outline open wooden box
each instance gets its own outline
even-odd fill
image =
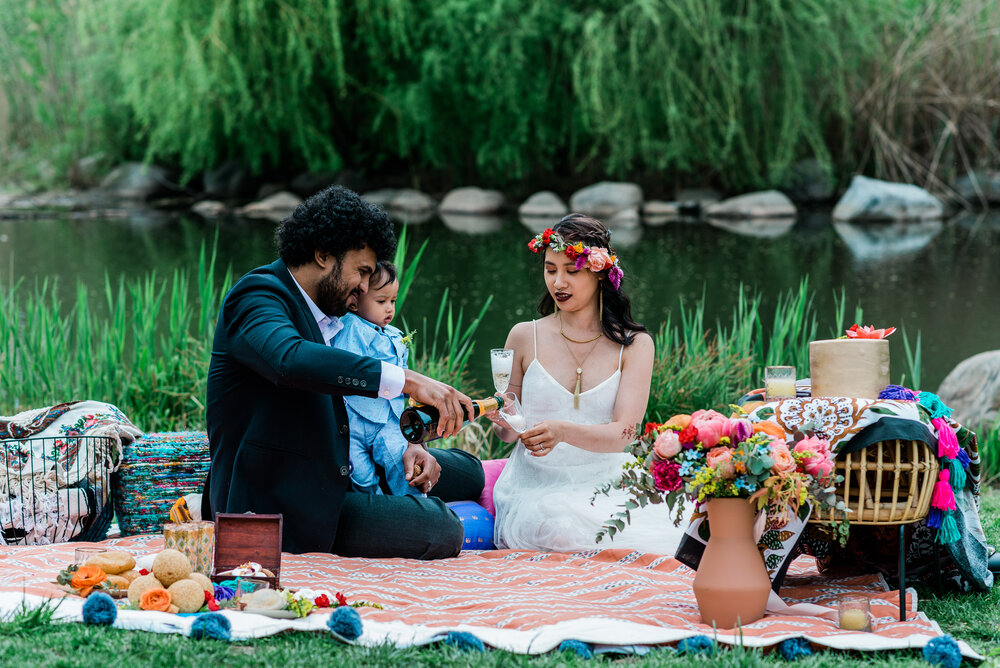
[[[257,562],[264,568],[274,573],[274,577],[268,577],[263,575],[250,577],[268,581],[273,589],[279,588],[282,536],[282,514],[230,514],[220,513],[215,515],[215,550],[214,565],[211,580],[217,582],[232,579],[237,576],[219,574],[238,567],[247,562]]]

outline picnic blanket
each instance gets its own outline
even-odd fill
[[[281,555],[282,586],[340,590],[351,602],[363,600],[380,604],[384,609],[359,608],[365,629],[358,642],[367,646],[388,643],[401,647],[431,643],[453,630],[471,632],[488,645],[515,653],[537,654],[551,650],[567,639],[629,648],[675,642],[694,635],[714,635],[711,627],[702,624],[691,588],[695,573],[673,558],[625,550],[607,549],[568,554],[513,551],[469,551],[453,559],[426,562],[417,560],[345,558],[327,554]],[[898,622],[898,596],[879,575],[826,578],[819,575],[811,558],[801,558],[793,564],[781,593],[786,601],[832,605],[839,593],[856,592],[870,594],[877,626],[874,634],[839,630],[834,622],[814,617],[768,616],[737,631],[719,631],[718,641],[765,648],[791,637],[804,637],[819,646],[838,649],[879,650],[918,648],[942,633],[937,623],[918,610],[916,592],[907,590],[908,621]],[[29,604],[64,595],[50,583],[57,571],[71,561],[76,544],[0,548],[0,615],[18,608],[26,598]],[[280,620],[227,610],[235,640],[260,637],[286,630],[325,631],[326,614],[313,614],[303,620]],[[161,613],[121,610],[115,627],[186,634],[193,618]],[[141,555],[158,552],[164,544],[160,536],[136,536],[99,543]],[[81,598],[67,597],[56,615],[68,621],[80,621]],[[966,657],[980,658],[964,641],[959,644]]]

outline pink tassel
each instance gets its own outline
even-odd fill
[[[949,483],[950,473],[947,469],[942,469],[939,473],[939,480],[935,485],[934,491],[932,496],[931,507],[942,510],[957,510],[954,494]]]
[[[960,449],[954,430],[951,427],[943,418],[936,418],[931,420],[938,432],[938,458],[954,459],[958,457]]]

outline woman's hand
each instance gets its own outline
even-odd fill
[[[520,439],[522,443],[532,456],[541,457],[550,453],[557,444],[564,441],[565,423],[557,420],[546,420],[538,424],[522,433]]]

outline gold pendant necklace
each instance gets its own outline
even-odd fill
[[[596,341],[582,360],[578,360],[570,348],[568,344],[564,341],[566,347],[572,358],[577,364],[576,372],[577,376],[573,397],[575,410],[579,410],[579,400],[582,383],[582,366],[598,344]],[[594,341],[602,335],[590,340]]]
[[[559,334],[566,340],[574,343],[581,344],[589,343],[596,340],[602,336],[603,336],[603,331],[598,333],[597,335],[589,339],[581,340],[577,340],[570,337],[563,332],[563,322],[561,317],[559,317],[560,323]]]

